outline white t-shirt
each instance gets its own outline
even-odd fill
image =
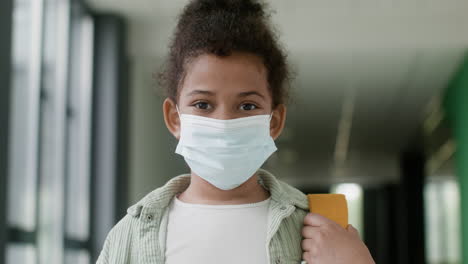
[[[194,204],[183,202],[174,196],[169,209],[169,213],[166,246],[166,264],[175,264],[189,263],[198,264],[240,264],[268,264],[266,243],[267,227],[267,215],[270,198],[257,203],[234,205],[214,205]]]

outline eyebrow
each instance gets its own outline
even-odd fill
[[[198,94],[202,94],[211,96],[215,95],[215,93],[211,91],[203,90],[194,90],[189,93],[188,92],[188,96],[196,95]],[[265,96],[255,91],[249,91],[245,92],[242,92],[238,94],[238,97],[246,97],[251,95],[255,95],[260,97],[263,99],[265,99]]]
[[[191,91],[189,94],[188,92],[188,96],[196,95],[197,94],[201,94],[210,95],[210,96],[214,95],[214,92],[209,91],[205,90],[195,90]]]
[[[265,97],[261,94],[255,91],[247,91],[249,92],[245,92],[239,93],[239,95],[237,96],[242,97],[246,97],[252,95],[256,95],[262,98],[263,99],[265,99]]]

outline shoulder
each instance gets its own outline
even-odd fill
[[[106,240],[112,241],[115,240],[122,240],[122,238],[131,238],[133,231],[138,224],[139,219],[142,206],[138,204],[135,204],[127,209],[127,214],[118,221],[112,228],[109,232]]]
[[[279,179],[267,170],[263,169],[259,169],[258,174],[260,179],[260,183],[268,189],[275,200],[287,203],[294,206],[300,210],[308,210],[308,200],[307,195],[298,189],[283,181]]]
[[[297,228],[302,228],[304,218],[309,211],[309,208],[307,195],[298,189],[278,179],[279,184],[280,184],[283,191],[283,198],[289,200],[289,203],[294,206],[294,210],[292,214],[288,218],[289,222]]]
[[[284,196],[288,198],[291,204],[295,206],[300,210],[306,210],[306,212],[309,208],[307,195],[298,189],[280,180],[278,180],[278,181],[281,186],[284,193]]]
[[[120,220],[114,226],[110,231],[108,235],[108,239],[111,240],[118,240],[122,241],[122,238],[128,238],[124,240],[130,240],[132,235],[135,228],[138,224],[138,217],[130,214],[127,214]]]
[[[110,231],[107,239],[110,240],[110,244],[114,241],[118,241],[119,245],[116,245],[121,248],[126,246],[130,244],[138,231],[139,226],[145,221],[148,214],[145,212],[152,211],[159,213],[163,211],[163,208],[158,208],[146,206],[139,202],[131,206],[127,210],[127,214],[116,223]]]
[[[141,251],[141,235],[149,231],[148,227],[149,221],[147,217],[150,215],[148,209],[144,206],[140,204],[136,204],[127,209],[127,214],[116,223],[109,232],[106,238],[98,259],[97,264],[109,264],[138,263]],[[162,214],[165,210],[162,208],[149,208],[152,212],[151,215]],[[152,230],[157,233],[159,229],[159,223],[157,220],[153,226],[157,229]],[[158,215],[157,219],[160,219]]]
[[[136,227],[138,219],[131,215],[127,214],[116,224],[112,228],[109,232],[106,238],[98,259],[97,264],[117,263],[124,263],[128,261],[131,256],[133,241],[135,237]]]
[[[119,263],[125,263],[136,262],[138,255],[139,234],[141,229],[147,221],[146,220],[149,211],[159,213],[163,211],[162,208],[153,207],[151,203],[144,202],[151,193],[144,198],[127,209],[127,214],[118,221],[110,230],[105,240],[97,262],[98,264]]]

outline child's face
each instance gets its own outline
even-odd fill
[[[272,104],[273,100],[268,87],[267,72],[260,58],[246,53],[234,53],[227,57],[220,57],[210,54],[202,54],[189,63],[185,77],[179,89],[177,104],[181,114],[190,114],[225,120],[256,115],[273,114],[271,124],[271,135],[274,139],[280,134],[284,125],[286,110],[285,105],[280,105],[273,109]],[[163,107],[166,124],[173,135],[178,138],[180,125],[174,101],[166,99]]]

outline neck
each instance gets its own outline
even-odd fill
[[[259,202],[267,199],[270,195],[268,191],[257,181],[257,175],[254,175],[241,185],[231,190],[222,190],[217,188],[193,172],[191,174],[191,181],[188,187],[185,191],[178,195],[179,200],[189,203],[221,205],[234,204],[242,204]]]

